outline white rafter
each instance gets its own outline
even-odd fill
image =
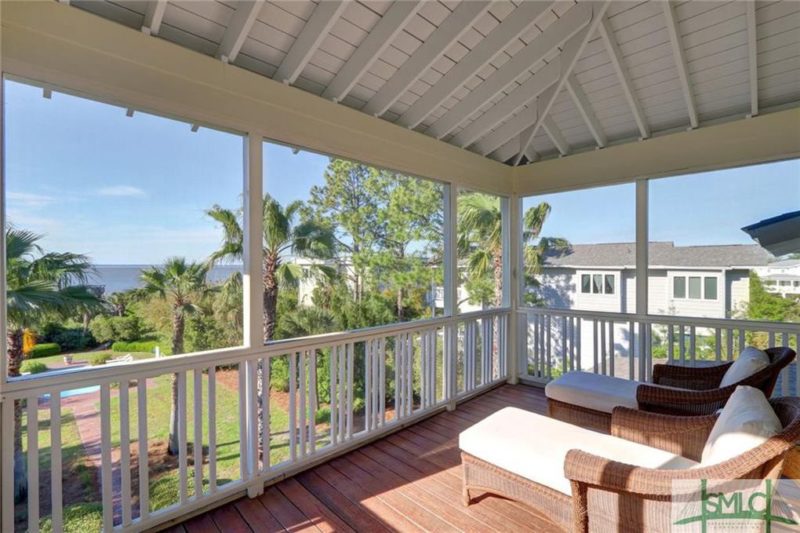
[[[515,156],[519,151],[519,137],[514,137],[502,146],[496,150],[494,154],[495,158],[499,161],[504,162]]]
[[[464,121],[485,103],[491,100],[523,74],[587,25],[591,19],[592,7],[584,3],[571,8],[559,19],[554,22],[479,85],[472,90],[433,124],[426,132],[439,140]],[[503,118],[522,104],[517,104]],[[528,101],[537,95],[531,94]]]
[[[566,87],[575,105],[585,122],[596,142],[598,147],[605,147],[607,143],[607,138],[594,112],[590,103],[574,73],[572,73],[567,79]]]
[[[234,13],[232,14],[217,53],[217,57],[226,63],[233,62],[240,51],[263,6],[263,0],[240,0],[236,5]]]
[[[462,130],[450,140],[451,143],[461,147],[469,146],[486,134],[522,106],[538,96],[548,88],[558,82],[560,76],[561,66],[559,57],[538,71],[524,83],[515,89]]]
[[[148,35],[156,35],[159,33],[161,24],[163,19],[167,4],[167,0],[152,0],[147,3],[145,11],[143,24],[141,30]]]
[[[540,97],[537,102],[538,112],[538,117],[528,137],[521,137],[520,152],[517,156],[514,164],[518,165],[536,133],[543,121],[547,116],[558,95],[564,87],[587,43],[605,19],[605,13],[610,4],[610,0],[606,0],[602,3],[592,3],[593,14],[591,23],[586,29],[572,37],[565,45],[561,53],[562,65],[562,76],[557,84],[551,88],[554,92],[546,98]]]
[[[542,127],[548,136],[561,154],[562,155],[566,155],[570,152],[570,148],[569,144],[564,137],[562,133],[554,121],[551,116],[546,116],[542,122]]]
[[[512,12],[439,80],[432,86],[398,119],[397,123],[409,128],[415,127],[473,76],[537,21],[543,15],[549,11],[551,4],[540,2],[523,2]]]
[[[366,113],[377,116],[383,115],[412,84],[471,27],[474,22],[488,10],[492,2],[482,1],[466,1],[459,3],[453,11],[441,24],[402,65],[361,110]]]
[[[347,5],[343,0],[320,1],[283,60],[274,77],[278,81],[289,84],[294,83],[343,12]]]
[[[759,110],[758,89],[757,50],[757,29],[755,0],[750,0],[745,2],[747,30],[750,91],[751,110],[750,115],[754,116],[758,115]]]
[[[691,128],[697,128],[699,124],[697,112],[689,76],[689,72],[684,50],[678,26],[674,7],[671,1],[667,0],[662,3],[666,24],[681,85],[687,107]]]
[[[522,110],[517,114],[489,134],[484,137],[477,143],[473,147],[475,151],[485,156],[493,152],[508,142],[509,139],[516,138],[523,132],[531,128],[531,125],[535,123],[539,117],[538,110],[538,101],[546,99],[554,93],[555,86],[551,86],[537,98],[537,102],[530,105]],[[522,152],[519,149],[517,153]]]
[[[323,97],[337,102],[342,100],[352,88],[414,16],[422,6],[422,2],[414,1],[399,1],[391,4],[389,8],[339,71],[322,94]]]
[[[623,63],[623,57],[614,36],[613,30],[605,17],[598,29],[598,30],[605,43],[610,59],[626,99],[630,107],[642,138],[650,138],[650,133],[649,128],[645,121],[644,115],[641,109],[638,99],[633,91],[633,87],[627,69]]]

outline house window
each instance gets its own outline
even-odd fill
[[[602,274],[596,274],[591,278],[593,278],[592,287],[592,293],[597,294],[602,294],[602,281],[603,277]]]
[[[718,278],[715,276],[707,276],[703,277],[699,276],[675,276],[673,279],[673,299],[693,299],[716,300],[718,297]]]
[[[701,277],[693,276],[688,278],[688,295],[689,299],[701,299]]]
[[[709,300],[717,300],[717,277],[704,277],[704,299]]]
[[[584,293],[591,293],[591,276],[588,274],[583,274],[581,277],[581,292]]]
[[[615,290],[615,276],[608,274],[604,276],[605,285],[604,283],[604,290],[605,294],[614,294]]]
[[[678,299],[682,299],[686,297],[686,278],[682,276],[674,277],[674,283],[673,294],[674,298]]]

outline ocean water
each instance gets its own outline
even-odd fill
[[[109,295],[115,293],[141,287],[142,285],[140,278],[142,271],[150,267],[152,265],[95,265],[96,272],[91,277],[89,283],[93,285],[104,286],[104,295]],[[242,265],[219,265],[209,270],[208,279],[210,283],[218,283],[224,281],[233,273],[242,271]]]

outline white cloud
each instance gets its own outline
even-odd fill
[[[116,197],[145,197],[146,195],[145,191],[136,187],[128,185],[115,186],[105,187],[98,190],[97,194],[101,196]]]
[[[7,194],[7,198],[9,206],[13,206],[19,208],[30,209],[41,208],[49,205],[55,202],[55,198],[50,196],[31,193],[9,191]]]

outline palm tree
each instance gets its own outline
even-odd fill
[[[266,193],[263,204],[263,258],[262,269],[264,318],[263,323],[263,338],[265,343],[273,339],[275,330],[277,304],[279,289],[296,286],[303,275],[302,267],[294,263],[285,262],[285,256],[290,255],[315,259],[325,259],[333,256],[335,238],[330,229],[310,220],[297,220],[304,203],[296,200],[284,207],[276,200]],[[222,226],[224,235],[220,249],[213,254],[210,259],[214,263],[222,261],[242,261],[244,253],[244,234],[236,212],[215,205],[206,213]],[[332,269],[323,265],[312,265],[308,274],[326,277],[332,275]]]
[[[210,290],[206,282],[207,265],[187,262],[184,258],[173,257],[168,259],[162,267],[152,267],[142,272],[141,279],[144,284],[143,290],[169,303],[172,313],[172,333],[171,346],[173,355],[184,353],[184,338],[186,315],[197,310],[197,303]],[[172,404],[171,408],[168,450],[171,455],[176,455],[178,451],[178,424],[177,413],[178,393],[177,374],[173,374],[172,381]]]
[[[37,243],[42,237],[32,232],[9,227],[6,231],[7,301],[7,352],[9,377],[19,376],[23,358],[22,343],[24,329],[33,325],[38,320],[55,316],[67,318],[84,311],[102,307],[102,303],[95,293],[85,285],[93,269],[89,259],[83,254],[44,252]],[[17,401],[14,408],[15,429],[14,440],[15,459],[14,490],[15,501],[27,493],[27,481],[24,458],[22,451],[22,403]]]
[[[471,281],[476,282],[491,276],[493,288],[493,305],[499,307],[502,303],[503,282],[502,241],[502,214],[498,197],[480,193],[469,193],[458,198],[458,247],[461,256],[467,259],[467,274]],[[540,237],[542,228],[552,207],[544,201],[526,210],[523,217],[523,248],[525,273],[530,277],[540,273],[544,256],[552,250],[561,251],[569,249],[569,243],[563,238]]]

